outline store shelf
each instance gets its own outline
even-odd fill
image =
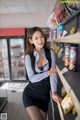
[[[56,40],[48,38],[47,41],[48,42],[54,42]]]
[[[65,115],[63,112],[61,105],[56,103],[56,101],[55,103],[53,99],[52,99],[52,96],[50,100],[51,102],[51,106],[48,108],[51,109],[50,111],[51,111],[50,115],[52,113],[53,118],[56,120],[74,120],[75,119],[75,115],[72,114],[72,111],[68,113]],[[62,86],[63,86],[59,77],[58,76],[58,81],[57,92],[60,97],[61,95],[61,90]],[[63,97],[62,98],[63,100]],[[50,108],[50,107],[51,107],[52,108]]]
[[[69,92],[74,103],[74,105],[76,109],[78,114],[80,114],[80,72],[77,72],[69,71],[63,74],[62,75],[61,71],[64,67],[64,63],[61,59],[57,58],[57,66],[56,67],[58,72],[59,78],[60,76],[61,81],[67,92],[68,93]]]
[[[65,37],[59,38],[56,39],[55,42],[59,42],[60,44],[60,42],[63,43],[67,43],[80,44],[80,33],[75,33],[77,34],[73,34]],[[52,41],[52,40],[51,39],[51,41]]]
[[[47,39],[47,42],[51,42],[62,43],[69,43],[76,44],[80,44],[80,33],[75,33],[77,34],[73,34],[65,37],[61,37],[54,40],[55,39]]]

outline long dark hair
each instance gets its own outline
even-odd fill
[[[32,39],[33,34],[37,31],[41,32],[44,37],[45,41],[44,45],[44,49],[49,49],[49,48],[46,41],[47,38],[45,34],[41,28],[37,27],[32,27],[34,28],[30,28],[27,34],[27,43],[26,54],[31,54],[29,55],[33,54],[34,48],[35,48],[34,45],[29,42],[29,39]]]

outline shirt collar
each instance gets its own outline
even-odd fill
[[[38,53],[34,48],[34,54],[33,52],[34,56],[38,55]],[[44,49],[43,47],[40,51],[42,55],[44,53]]]

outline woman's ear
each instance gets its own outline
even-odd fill
[[[30,38],[29,41],[32,45],[33,43],[33,42]]]

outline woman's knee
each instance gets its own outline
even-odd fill
[[[35,106],[31,106],[26,108],[27,112],[28,113],[31,120],[44,120],[42,115],[38,107]]]

